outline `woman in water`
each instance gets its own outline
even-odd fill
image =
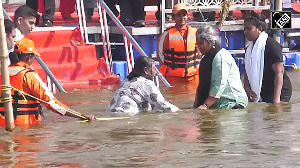
[[[160,112],[174,112],[180,110],[176,106],[166,101],[159,89],[155,84],[153,80],[156,74],[155,67],[155,62],[151,57],[142,56],[135,60],[135,66],[128,76],[126,80],[115,93],[113,98],[110,103],[110,105],[107,109],[107,111],[112,112],[121,112],[131,114],[136,114],[140,112],[148,111],[152,110],[156,110]]]

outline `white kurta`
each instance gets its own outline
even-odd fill
[[[110,105],[107,109],[107,111],[112,112],[121,112],[131,114],[136,114],[143,111],[147,111],[156,110],[160,112],[174,112],[180,110],[176,106],[166,101],[159,89],[154,82],[143,77],[136,77],[130,81],[126,80],[115,93],[113,98],[110,103]]]

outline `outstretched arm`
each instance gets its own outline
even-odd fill
[[[67,116],[73,117],[76,118],[83,120],[85,120],[92,121],[96,119],[94,115],[92,115],[86,116],[80,113],[70,109],[64,114]]]
[[[33,72],[29,72],[24,75],[23,82],[23,88],[24,92],[30,94],[39,99],[40,99],[42,104],[48,109],[52,111],[61,115],[65,115],[81,119],[93,120],[94,116],[85,116],[82,114],[78,112],[76,112],[70,109],[64,104],[57,100],[54,96],[48,89],[46,85],[41,79],[37,73]]]

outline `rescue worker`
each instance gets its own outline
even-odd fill
[[[30,67],[35,59],[35,55],[40,56],[40,55],[35,49],[33,41],[26,38],[24,38],[16,42],[14,49],[15,58],[11,60],[11,65],[9,66],[9,70],[10,82],[13,87],[37,98],[45,102],[41,102],[27,95],[19,93],[19,92],[12,89],[13,106],[14,118],[15,125],[26,125],[35,123],[39,123],[41,120],[41,113],[40,102],[48,109],[59,114],[73,117],[81,119],[85,119],[92,120],[96,118],[93,116],[85,116],[68,108],[67,106],[57,100],[53,95],[48,89],[46,85],[41,79],[35,70]],[[5,125],[4,111],[5,112],[4,104],[0,102],[0,113],[3,117],[0,117],[0,125],[3,126]]]
[[[158,42],[158,48],[157,50],[158,58],[162,64],[160,68],[160,72],[167,77],[182,77],[187,78],[199,74],[199,56],[200,54],[197,49],[196,44],[196,38],[195,36],[197,29],[187,25],[188,17],[188,12],[186,4],[178,3],[173,7],[172,12],[172,17],[175,22],[175,26],[172,26],[166,29],[161,35]]]

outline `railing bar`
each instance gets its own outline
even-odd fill
[[[99,3],[98,6],[98,11],[100,18],[99,16],[100,20],[100,26],[101,34],[101,38],[103,42],[103,51],[105,59],[109,67],[110,74],[113,74],[112,68],[113,64],[112,66],[108,53],[108,49],[107,44],[108,46],[106,39],[104,28],[103,13],[102,9]]]
[[[112,19],[114,22],[120,29],[123,33],[125,33],[128,38],[140,54],[144,56],[148,56],[147,55],[135,40],[126,29],[116,17],[109,8],[103,0],[100,0],[101,5]],[[171,87],[171,86],[167,80],[162,75],[156,67],[155,68],[155,69],[158,75],[162,81],[167,87]]]

